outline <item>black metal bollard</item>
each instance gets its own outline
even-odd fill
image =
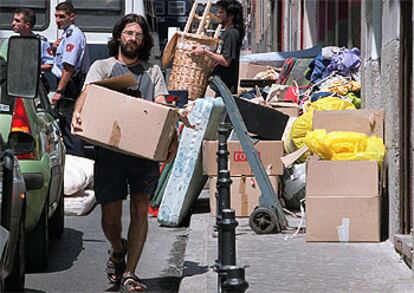
[[[243,293],[248,288],[248,284],[245,279],[245,269],[236,266],[236,228],[239,224],[235,219],[235,211],[232,209],[224,209],[222,212],[222,218],[220,222],[220,228],[222,231],[222,261],[219,273],[221,282],[220,286],[221,288],[221,292],[238,292]]]
[[[223,269],[226,273],[224,282],[222,284],[222,292],[225,293],[235,292],[242,293],[246,291],[249,286],[245,279],[245,270],[246,269],[235,266],[227,266],[229,267],[224,267]]]
[[[236,265],[236,238],[235,231],[238,223],[235,219],[235,211],[232,209],[222,209],[222,216],[219,224],[221,231],[222,240],[222,245],[221,249],[223,254],[222,256],[221,263],[222,267],[228,266],[232,266]]]
[[[230,125],[226,123],[222,122],[218,130],[219,135],[217,157],[218,169],[217,192],[217,213],[216,211],[217,217],[216,225],[221,217],[221,211],[224,209],[230,209],[230,186],[232,182],[230,178],[230,173],[228,169],[228,157],[229,153],[227,147],[227,138],[229,134],[230,130]]]
[[[215,264],[216,271],[220,272],[220,268],[222,264],[222,239],[220,225],[221,215],[222,209],[230,209],[230,189],[231,181],[229,172],[228,167],[228,155],[229,153],[227,149],[227,138],[229,135],[230,129],[230,125],[222,122],[219,127],[218,131],[219,135],[218,140],[219,141],[217,155],[218,174],[216,198],[216,221],[215,230],[218,235],[218,257]],[[219,273],[218,284],[218,288],[220,288],[221,280],[220,273]]]
[[[222,122],[218,130],[219,134],[219,142],[217,154],[218,171],[217,190],[216,197],[217,201],[216,220],[216,224],[215,228],[218,233],[218,259],[216,260],[215,267],[218,277],[217,292],[239,292],[244,293],[249,284],[245,281],[245,270],[236,266],[236,228],[238,223],[235,219],[235,211],[230,208],[230,187],[232,182],[230,178],[230,173],[228,169],[228,157],[229,153],[227,147],[227,138],[229,135],[230,125]]]

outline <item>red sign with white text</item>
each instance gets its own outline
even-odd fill
[[[246,154],[242,151],[234,151],[234,155],[233,156],[234,162],[247,162],[248,160]],[[259,158],[260,156],[260,152],[258,152]]]

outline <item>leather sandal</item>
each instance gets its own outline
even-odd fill
[[[107,274],[107,277],[110,283],[114,283],[115,284],[120,282],[121,280],[126,267],[125,257],[127,253],[127,240],[125,239],[121,239],[123,248],[121,252],[116,253],[111,249],[107,251],[110,256],[106,264],[106,268],[105,270]],[[119,262],[113,261],[113,259],[119,259]]]
[[[141,282],[141,280],[133,273],[129,272],[124,274],[123,275],[121,283],[120,290],[121,293],[134,292],[142,292],[146,290],[147,286]]]

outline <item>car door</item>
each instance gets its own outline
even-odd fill
[[[36,107],[37,117],[44,122],[45,129],[44,132],[46,136],[45,139],[45,146],[44,150],[48,152],[50,160],[51,178],[49,193],[49,203],[53,212],[57,205],[63,186],[64,162],[65,150],[61,136],[61,132],[57,120],[52,115],[52,108],[45,89],[42,83],[40,83],[38,95],[34,100]]]

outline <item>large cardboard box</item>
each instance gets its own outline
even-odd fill
[[[356,242],[380,242],[381,210],[381,192],[382,178],[378,163],[374,161],[322,161],[311,157],[307,164],[306,201],[306,225],[307,229],[306,236],[307,241],[342,241],[346,240]],[[384,111],[375,109],[363,109],[359,110],[327,111],[313,111],[313,129],[325,129],[329,131],[348,131],[359,132],[384,138],[383,131]]]
[[[282,141],[260,141],[255,144],[255,148],[268,175],[274,176],[283,174],[283,165],[281,159],[283,155],[284,149]],[[233,141],[229,140],[227,143],[227,147],[229,152],[228,163],[231,176],[252,176],[254,175],[246,156],[239,141]],[[204,141],[203,144],[202,160],[203,164],[203,173],[210,176],[217,176],[217,168],[216,153],[218,149],[218,141]]]
[[[236,217],[249,217],[253,211],[259,204],[259,199],[261,192],[257,182],[254,177],[249,177],[243,176],[241,177],[231,177],[232,182],[231,187],[231,199],[230,197],[231,208],[235,210]],[[211,215],[216,217],[216,210],[217,206],[216,199],[216,191],[217,177],[210,177],[209,183],[210,205]],[[277,176],[269,176],[270,181],[272,186],[276,193],[278,192],[278,180]]]
[[[363,242],[380,242],[381,210],[381,203],[379,167],[377,161],[323,161],[315,159],[310,159],[307,164],[306,201],[306,241],[321,241],[334,242],[338,241]],[[349,237],[341,238],[343,231]]]
[[[91,85],[88,89],[86,100],[81,114],[82,122],[82,131],[73,133],[91,143],[123,153],[149,159],[156,161],[162,161],[166,159],[169,145],[175,132],[175,127],[178,117],[177,112],[172,108],[152,102],[137,98],[97,85]]]

